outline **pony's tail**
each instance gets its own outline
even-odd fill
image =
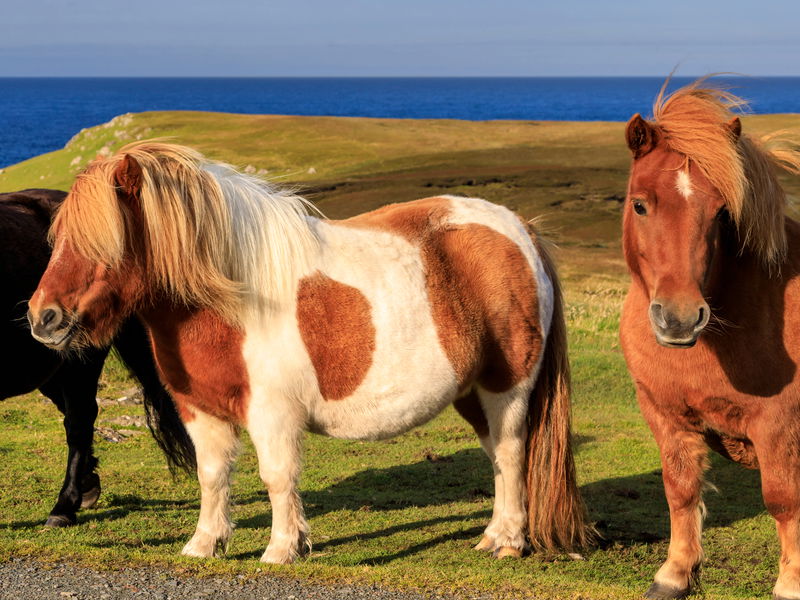
[[[196,458],[194,446],[178,414],[172,398],[161,383],[150,348],[150,342],[143,326],[136,317],[126,320],[114,340],[113,345],[122,361],[139,381],[143,389],[143,402],[147,424],[154,439],[165,455],[170,470],[174,475],[179,469],[193,474],[196,470]]]
[[[548,248],[529,224],[529,231],[543,263],[545,271],[553,286],[553,310],[551,326],[545,344],[541,366],[528,405],[528,435],[526,457],[526,481],[528,504],[528,528],[531,545],[537,550],[556,551],[562,549],[569,552],[588,547],[594,540],[596,532],[588,522],[587,512],[578,489],[571,443],[571,384],[562,293],[554,264]]]

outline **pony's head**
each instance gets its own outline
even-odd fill
[[[49,264],[29,304],[28,318],[33,336],[38,340],[58,350],[89,345],[101,345],[110,341],[123,319],[132,313],[143,297],[143,265],[139,258],[140,242],[133,229],[142,173],[136,161],[123,158],[114,162],[98,160],[78,176],[50,231],[50,237],[54,247]]]
[[[199,153],[181,146],[151,142],[127,146],[114,156],[96,159],[78,176],[55,218],[50,234],[54,249],[47,269],[29,303],[29,319],[34,337],[55,349],[108,343],[126,317],[159,297],[170,298],[188,304],[208,305],[218,302],[223,315],[236,303],[237,286],[221,273],[214,244],[224,245],[210,233],[227,229],[229,214],[221,198],[222,192],[211,173],[201,168],[204,159]]]
[[[153,310],[166,304],[210,308],[233,325],[240,325],[245,313],[263,314],[278,306],[285,306],[293,295],[298,272],[304,270],[318,242],[306,220],[308,203],[295,195],[209,159],[194,150],[180,145],[149,141],[130,144],[111,157],[97,159],[79,175],[57,213],[50,233],[54,248],[48,267],[29,303],[29,319],[34,337],[58,350],[83,344],[98,345],[108,343],[125,317],[136,311]]]
[[[626,137],[633,159],[623,217],[623,244],[626,260],[633,276],[650,297],[649,319],[658,343],[670,347],[692,347],[711,318],[709,286],[721,255],[750,253],[768,273],[778,272],[786,257],[786,237],[784,225],[785,196],[775,177],[775,160],[759,144],[741,132],[741,123],[733,111],[745,102],[725,90],[709,87],[700,80],[667,96],[664,85],[655,103],[652,120],[648,121],[637,114],[627,124]],[[800,164],[797,153],[783,157],[789,168]]]

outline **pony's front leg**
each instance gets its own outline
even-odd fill
[[[196,449],[198,479],[201,490],[201,502],[199,519],[194,535],[182,550],[183,555],[199,557],[211,557],[216,555],[218,547],[225,549],[234,528],[229,516],[230,472],[238,450],[238,429],[230,423],[196,410],[193,420],[184,423]]]
[[[76,524],[76,513],[79,508],[93,506],[100,494],[100,481],[95,471],[97,462],[92,449],[93,443],[94,425],[98,412],[96,396],[98,380],[109,348],[87,350],[81,360],[72,360],[65,362],[48,382],[41,386],[41,391],[53,401],[64,416],[64,425],[68,447],[67,467],[64,482],[57,501],[46,522],[47,527],[62,527]]]
[[[670,512],[670,542],[667,559],[655,575],[653,583],[644,595],[648,599],[667,600],[686,597],[690,592],[703,556],[701,541],[703,510],[702,492],[707,461],[708,449],[701,435],[695,432],[676,430],[667,421],[645,411],[645,415],[660,447],[663,481]]]
[[[269,408],[251,412],[248,418],[248,431],[257,451],[260,475],[268,490],[272,511],[272,525],[270,541],[260,561],[268,563],[290,564],[299,556],[306,553],[310,545],[308,541],[308,527],[297,488],[301,467],[301,452],[303,431],[302,420],[293,415],[295,406],[270,406]]]
[[[800,467],[800,461],[790,456],[787,450],[791,443],[787,436],[775,436],[773,429],[771,439],[765,445],[755,444],[759,462],[762,484],[762,493],[766,507],[776,522],[781,548],[779,567],[779,575],[773,591],[773,599],[778,600],[800,600],[800,489],[797,478]]]

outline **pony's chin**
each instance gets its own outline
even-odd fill
[[[52,350],[61,351],[66,351],[69,347],[75,336],[77,329],[76,325],[74,322],[66,327],[44,337],[32,332],[34,338]]]
[[[672,338],[655,333],[655,337],[658,344],[664,347],[671,348],[682,348],[684,349],[694,347],[697,341],[698,336],[692,338],[682,339]]]

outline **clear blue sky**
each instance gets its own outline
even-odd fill
[[[377,76],[486,76],[665,75],[680,62],[679,74],[688,75],[730,70],[751,75],[800,75],[800,0],[660,0],[489,0],[480,2],[460,0],[2,0],[0,15],[0,76]]]

